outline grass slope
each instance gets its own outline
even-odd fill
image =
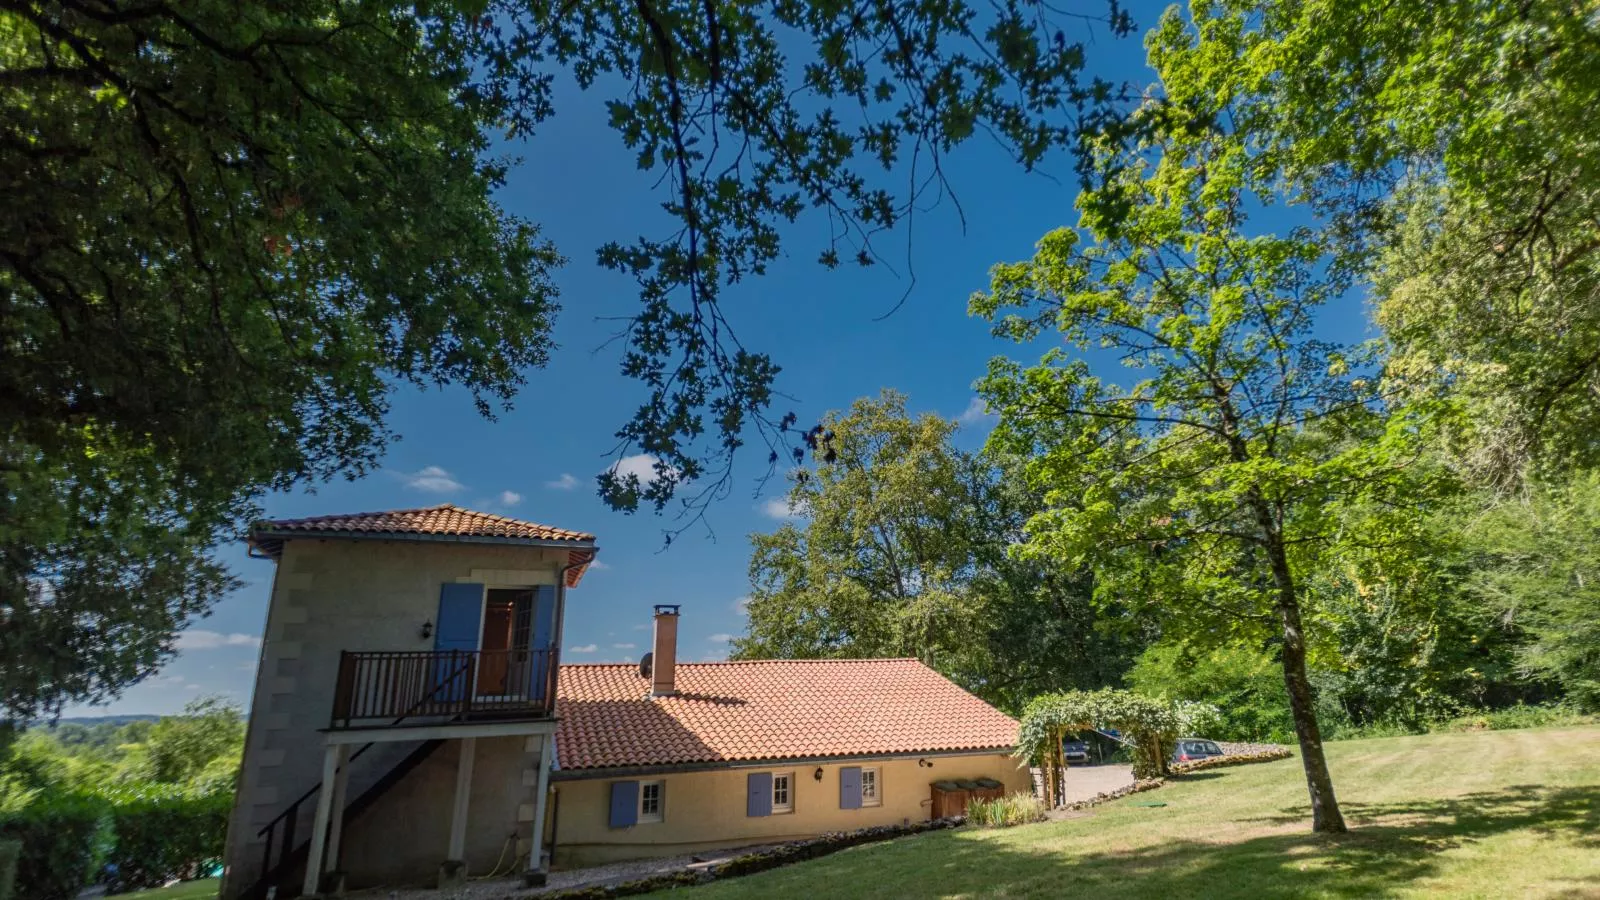
[[[181,882],[167,887],[115,895],[116,900],[210,900],[217,897],[220,887],[220,878],[208,878],[191,881]]]
[[[1176,900],[1198,897],[1305,898],[1388,897],[1600,897],[1600,728],[1433,735],[1330,743],[1328,753],[1338,795],[1353,830],[1348,836],[1313,836],[1299,759],[1196,773],[1160,789],[1098,808],[1088,817],[995,831],[962,829],[856,848],[811,862],[668,894],[675,900],[733,900],[737,898],[1054,898],[1066,896]],[[1135,806],[1164,801],[1165,807]]]

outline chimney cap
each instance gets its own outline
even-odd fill
[[[675,616],[679,615],[680,604],[655,604],[654,609],[655,615],[670,615]]]

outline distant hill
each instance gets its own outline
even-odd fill
[[[97,726],[101,725],[119,727],[137,721],[146,721],[153,722],[159,720],[161,716],[146,714],[136,715],[119,715],[64,717],[54,722],[46,721],[37,721],[32,723],[33,727],[49,727],[55,725],[75,724],[85,726]]]

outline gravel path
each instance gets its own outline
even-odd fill
[[[1108,793],[1129,786],[1135,782],[1130,765],[1109,765],[1068,767],[1065,777],[1065,802],[1070,803],[1091,799],[1102,793]]]

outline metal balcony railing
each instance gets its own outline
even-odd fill
[[[381,727],[396,719],[441,718],[459,721],[499,718],[516,719],[546,718],[553,712],[559,654],[553,649],[533,650],[342,652],[329,729]]]

